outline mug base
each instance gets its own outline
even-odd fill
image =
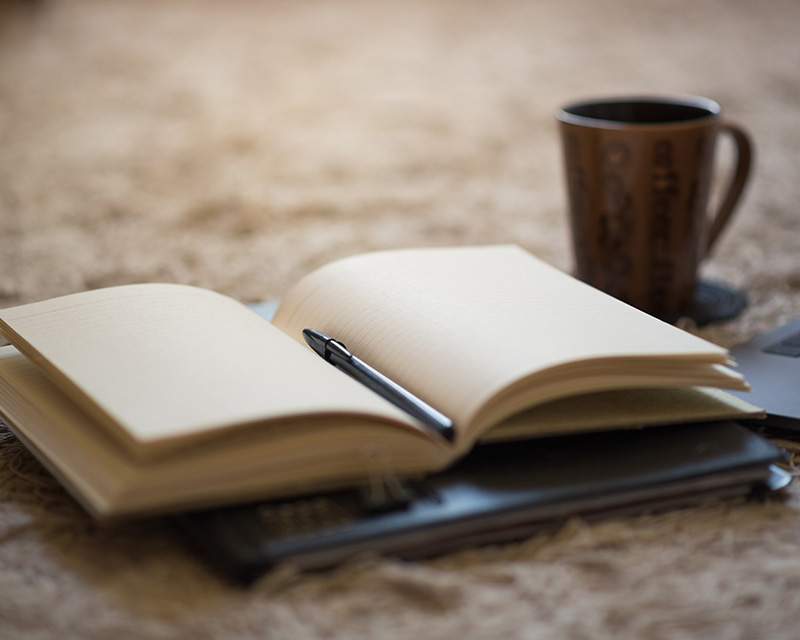
[[[747,298],[744,292],[724,284],[705,280],[698,281],[695,296],[693,307],[678,317],[664,319],[673,323],[683,318],[689,318],[698,326],[703,326],[712,322],[732,319],[739,315],[747,306]]]

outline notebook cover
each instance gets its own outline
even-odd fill
[[[469,546],[510,541],[559,526],[575,516],[591,519],[688,505],[703,500],[746,494],[757,488],[772,488],[788,480],[770,464],[783,456],[782,449],[731,421],[567,436],[520,442],[479,445],[468,457],[448,470],[417,483],[383,484],[356,490],[305,496],[285,501],[264,502],[183,515],[176,520],[212,564],[226,576],[245,585],[279,563],[290,562],[302,569],[323,569],[370,552],[410,559],[429,556]]]

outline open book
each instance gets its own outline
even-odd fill
[[[357,484],[379,474],[421,475],[442,469],[464,455],[481,439],[523,438],[592,429],[718,419],[758,414],[757,409],[715,388],[746,389],[745,381],[729,368],[726,350],[642,313],[566,275],[513,245],[470,248],[414,249],[372,253],[339,260],[308,275],[286,294],[271,324],[237,301],[205,289],[173,284],[128,285],[75,294],[0,311],[0,331],[11,344],[0,348],[0,416],[95,517],[178,510]],[[302,329],[315,328],[343,342],[354,354],[455,421],[456,438],[449,442],[328,363],[304,345]]]

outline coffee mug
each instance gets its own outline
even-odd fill
[[[752,152],[750,137],[741,127],[722,119],[720,105],[712,100],[698,96],[671,95],[608,98],[571,103],[556,112],[562,141],[570,215],[570,223],[577,276],[584,281],[655,316],[672,320],[689,313],[695,303],[698,281],[698,267],[713,246],[737,205],[750,175]],[[712,183],[716,141],[720,134],[730,135],[735,144],[736,160],[727,188],[715,213],[707,210]]]

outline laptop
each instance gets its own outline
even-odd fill
[[[783,325],[758,336],[744,343],[734,346],[730,351],[738,364],[737,368],[745,377],[752,387],[752,392],[732,392],[747,401],[766,410],[767,417],[762,424],[769,427],[800,432],[800,318],[796,318]]]

